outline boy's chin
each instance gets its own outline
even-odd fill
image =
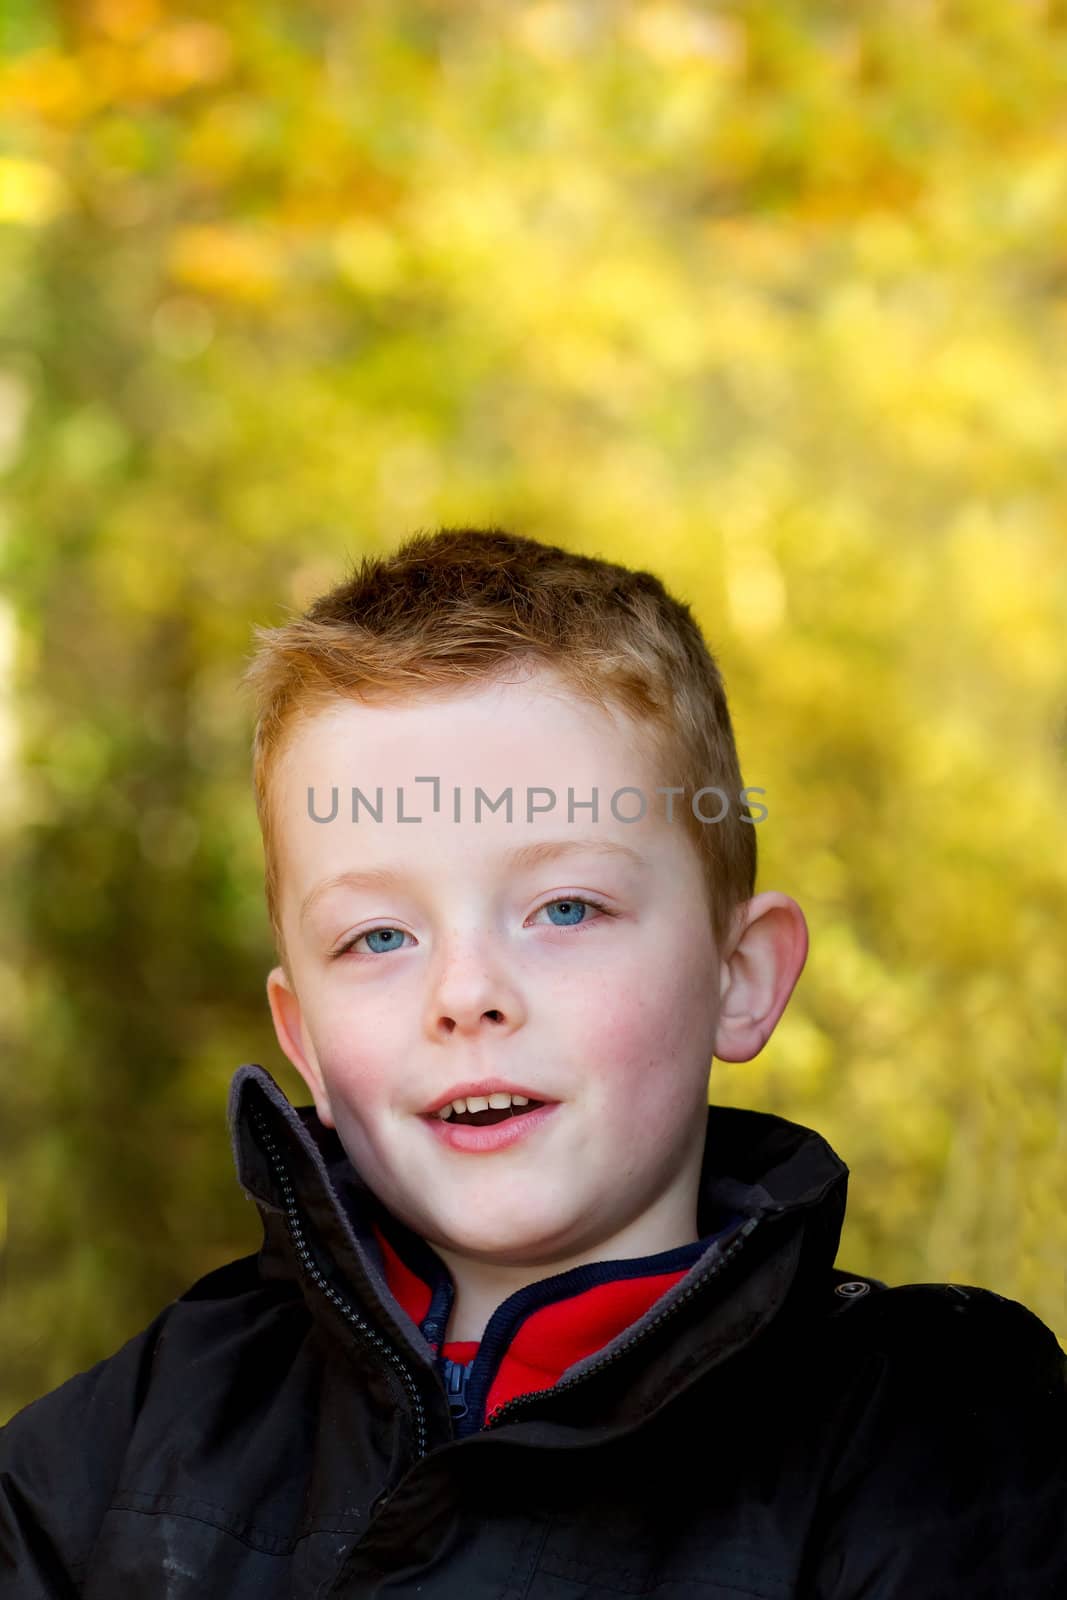
[[[539,1219],[528,1213],[522,1218],[500,1219],[498,1226],[467,1226],[459,1219],[442,1216],[433,1219],[433,1232],[425,1237],[439,1250],[485,1266],[501,1269],[543,1267],[550,1272],[560,1255],[560,1217]],[[565,1244],[561,1253],[567,1254]]]

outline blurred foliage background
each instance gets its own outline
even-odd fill
[[[259,1218],[236,1184],[224,1122],[228,1078],[243,1060],[266,1064],[298,1104],[308,1099],[273,1038],[263,982],[272,962],[250,778],[251,709],[237,687],[255,623],[283,621],[369,550],[390,550],[415,527],[493,523],[653,569],[695,609],[729,684],[746,782],[766,787],[759,886],[793,893],[812,928],[808,965],[775,1036],[752,1064],[714,1066],[711,1099],[772,1109],[823,1131],[853,1171],[841,1264],[894,1281],[962,1280],[1020,1299],[1066,1335],[1067,984],[1065,980],[1067,620],[1067,4],[1002,3],[447,3],[430,0],[0,0],[0,572],[0,761],[3,1294],[0,1304],[0,1417],[113,1349],[204,1271],[259,1247]]]

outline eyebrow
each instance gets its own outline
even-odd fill
[[[577,853],[591,853],[623,859],[637,866],[647,867],[647,859],[637,851],[622,843],[606,840],[573,839],[560,841],[540,841],[517,847],[505,855],[504,860],[507,865],[520,870],[529,869],[566,855]],[[346,871],[321,881],[310,890],[301,903],[299,919],[302,924],[313,905],[325,894],[334,888],[371,889],[396,887],[410,876],[405,870],[391,867]]]

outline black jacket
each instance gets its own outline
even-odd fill
[[[1022,1305],[980,1288],[928,1284],[893,1287],[833,1268],[845,1206],[847,1169],[818,1134],[767,1113],[710,1107],[701,1192],[701,1235],[723,1214],[741,1217],[645,1315],[554,1385],[463,1436],[455,1436],[443,1383],[427,1340],[388,1290],[368,1225],[376,1203],[311,1107],[295,1110],[262,1067],[244,1066],[234,1075],[229,1106],[238,1173],[265,1223],[262,1249],[206,1275],[112,1356],[22,1410],[0,1434],[0,1597],[4,1600],[356,1600],[744,1600],[1062,1600],[1067,1593],[1067,1378],[1064,1354],[1049,1329]]]

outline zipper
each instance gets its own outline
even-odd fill
[[[473,1358],[465,1363],[455,1362],[448,1358],[442,1358],[443,1374],[451,1415],[455,1419],[466,1415],[468,1410],[468,1389],[470,1376],[473,1365]]]
[[[548,1389],[516,1397],[494,1411],[491,1418],[483,1424],[486,1430],[496,1427],[504,1420],[513,1420],[516,1413],[552,1395],[579,1385],[595,1373],[599,1373],[637,1346],[656,1328],[669,1319],[727,1265],[733,1258],[761,1221],[761,1217],[751,1217],[741,1227],[736,1237],[717,1259],[673,1304],[642,1327],[640,1331],[615,1351],[577,1376],[557,1382]]]
[[[259,1109],[252,1106],[251,1116],[267,1149],[270,1160],[283,1192],[287,1227],[298,1257],[308,1275],[326,1297],[372,1346],[381,1352],[398,1373],[411,1400],[416,1420],[416,1461],[427,1454],[427,1431],[425,1414],[418,1388],[407,1366],[389,1342],[381,1336],[327,1280],[315,1264],[302,1229],[294,1192],[285,1163]]]

